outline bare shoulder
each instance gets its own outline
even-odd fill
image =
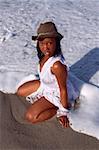
[[[53,65],[51,69],[52,73],[55,74],[60,73],[58,74],[62,73],[67,72],[67,66],[63,64],[59,61],[56,61]]]

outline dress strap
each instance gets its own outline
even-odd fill
[[[52,58],[49,63],[50,68],[52,66],[53,66],[54,63],[58,61],[59,61],[63,64],[66,65],[65,61],[66,60],[60,57],[62,56],[57,56],[59,57],[52,57]]]

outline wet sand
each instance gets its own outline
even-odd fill
[[[24,100],[24,98],[18,97],[15,95],[9,94],[5,94],[1,92],[0,93],[0,150],[98,150],[99,148],[99,141],[96,139],[92,137],[82,134],[78,133],[74,131],[70,128],[63,129],[59,123],[57,122],[56,117],[42,123],[37,124],[33,125],[28,123],[24,120],[24,113],[28,105]]]

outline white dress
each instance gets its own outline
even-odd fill
[[[38,64],[38,71],[40,83],[40,86],[36,92],[34,92],[26,97],[26,100],[33,104],[33,102],[39,100],[39,98],[44,96],[47,100],[59,108],[59,110],[57,112],[57,116],[64,115],[66,110],[62,105],[60,101],[60,92],[56,77],[51,72],[51,68],[56,61],[60,61],[61,63],[66,65],[65,60],[61,57],[63,56],[60,56],[56,57],[51,57],[47,60],[43,66],[43,67],[40,73],[40,67]],[[78,96],[78,94],[75,90],[72,84],[68,78],[67,83],[68,97],[70,102],[72,105],[73,107],[74,101]]]
[[[73,104],[76,98],[79,96],[79,103],[80,101],[79,107],[76,108],[78,109],[71,109],[68,114],[68,116],[71,128],[76,131],[82,133],[95,137],[98,139],[99,139],[99,88],[90,84],[84,82],[79,79],[69,71],[68,70],[68,75],[67,86],[69,101]],[[26,99],[31,103],[32,103],[37,100],[41,97],[43,96],[49,101],[59,108],[59,110],[62,110],[62,114],[64,110],[61,103],[60,102],[60,94],[59,89],[56,78],[55,77],[51,72],[50,67],[57,61],[59,61],[64,64],[66,63],[62,57],[50,57],[43,66],[41,73],[38,65],[38,70],[39,78],[37,76],[31,75],[25,78],[18,84],[17,88],[24,83],[31,81],[36,79],[40,79],[41,83],[41,84],[37,91],[27,96]]]

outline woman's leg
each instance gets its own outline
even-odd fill
[[[33,80],[35,81],[30,81],[28,82],[23,84],[23,85],[18,88],[17,93],[18,96],[24,96],[25,97],[36,91],[39,87],[40,85],[40,81],[38,80]]]
[[[43,97],[41,98],[29,107],[26,113],[26,116],[25,116],[28,121],[32,123],[35,123],[44,121],[49,119],[55,115],[57,111],[58,108],[51,103]]]

